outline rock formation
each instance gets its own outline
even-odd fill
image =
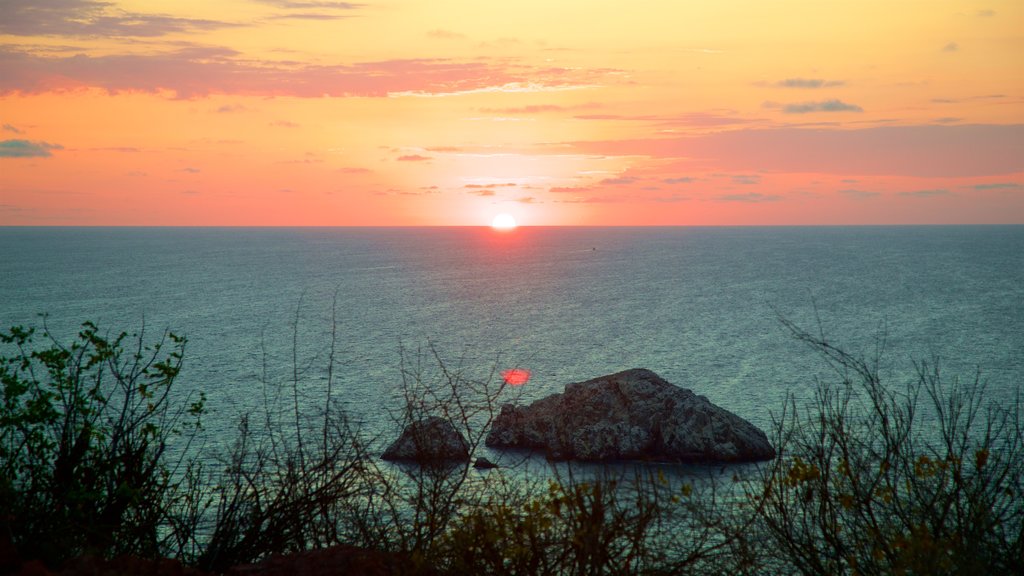
[[[568,384],[563,394],[554,394],[524,407],[504,405],[485,441],[487,446],[498,448],[525,448],[545,451],[552,459],[694,461],[743,462],[772,459],[776,454],[764,432],[745,420],[711,403],[704,397],[669,383],[650,370],[634,369],[581,382]]]
[[[468,444],[465,439],[449,420],[437,416],[433,416],[422,420],[413,422],[407,426],[399,438],[388,447],[381,457],[386,460],[409,460],[422,464],[449,461],[466,461],[470,459]]]

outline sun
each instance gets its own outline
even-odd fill
[[[491,220],[491,227],[497,230],[511,230],[517,228],[517,223],[514,217],[507,213],[499,213]]]

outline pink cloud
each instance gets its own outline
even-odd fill
[[[335,96],[385,96],[402,93],[432,95],[501,88],[511,86],[518,90],[553,88],[558,89],[587,84],[608,71],[533,67],[497,60],[403,59],[340,65],[312,65],[289,62],[253,62],[241,60],[235,51],[217,47],[190,46],[173,52],[153,55],[130,54],[95,56],[46,57],[16,50],[0,48],[0,93],[32,93],[86,87],[96,87],[112,92],[130,91],[151,92],[170,91],[183,98],[220,94],[308,97]]]
[[[684,158],[719,170],[854,174],[883,174],[928,177],[967,177],[1024,172],[1024,124],[1010,125],[938,125],[888,126],[850,130],[785,128],[758,130],[738,130],[675,138],[574,142],[570,147],[582,153],[615,156],[647,156],[657,158]]]

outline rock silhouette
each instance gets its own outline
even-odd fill
[[[381,457],[386,460],[397,460],[414,461],[420,464],[454,461],[466,461],[470,459],[468,444],[460,432],[445,418],[433,416],[409,424],[398,439],[389,446]]]
[[[592,461],[625,460],[743,462],[767,460],[775,457],[776,453],[764,432],[745,420],[688,390],[669,383],[650,370],[633,369],[567,385],[564,393],[551,395],[524,407],[505,405],[494,422],[485,442],[487,446],[498,448],[524,448],[545,451],[551,459]]]

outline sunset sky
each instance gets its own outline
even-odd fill
[[[496,213],[508,212],[525,225],[722,225],[1024,223],[1024,4],[1021,0],[693,1],[518,0],[369,0],[353,3],[315,0],[0,0],[0,225],[486,225]]]

